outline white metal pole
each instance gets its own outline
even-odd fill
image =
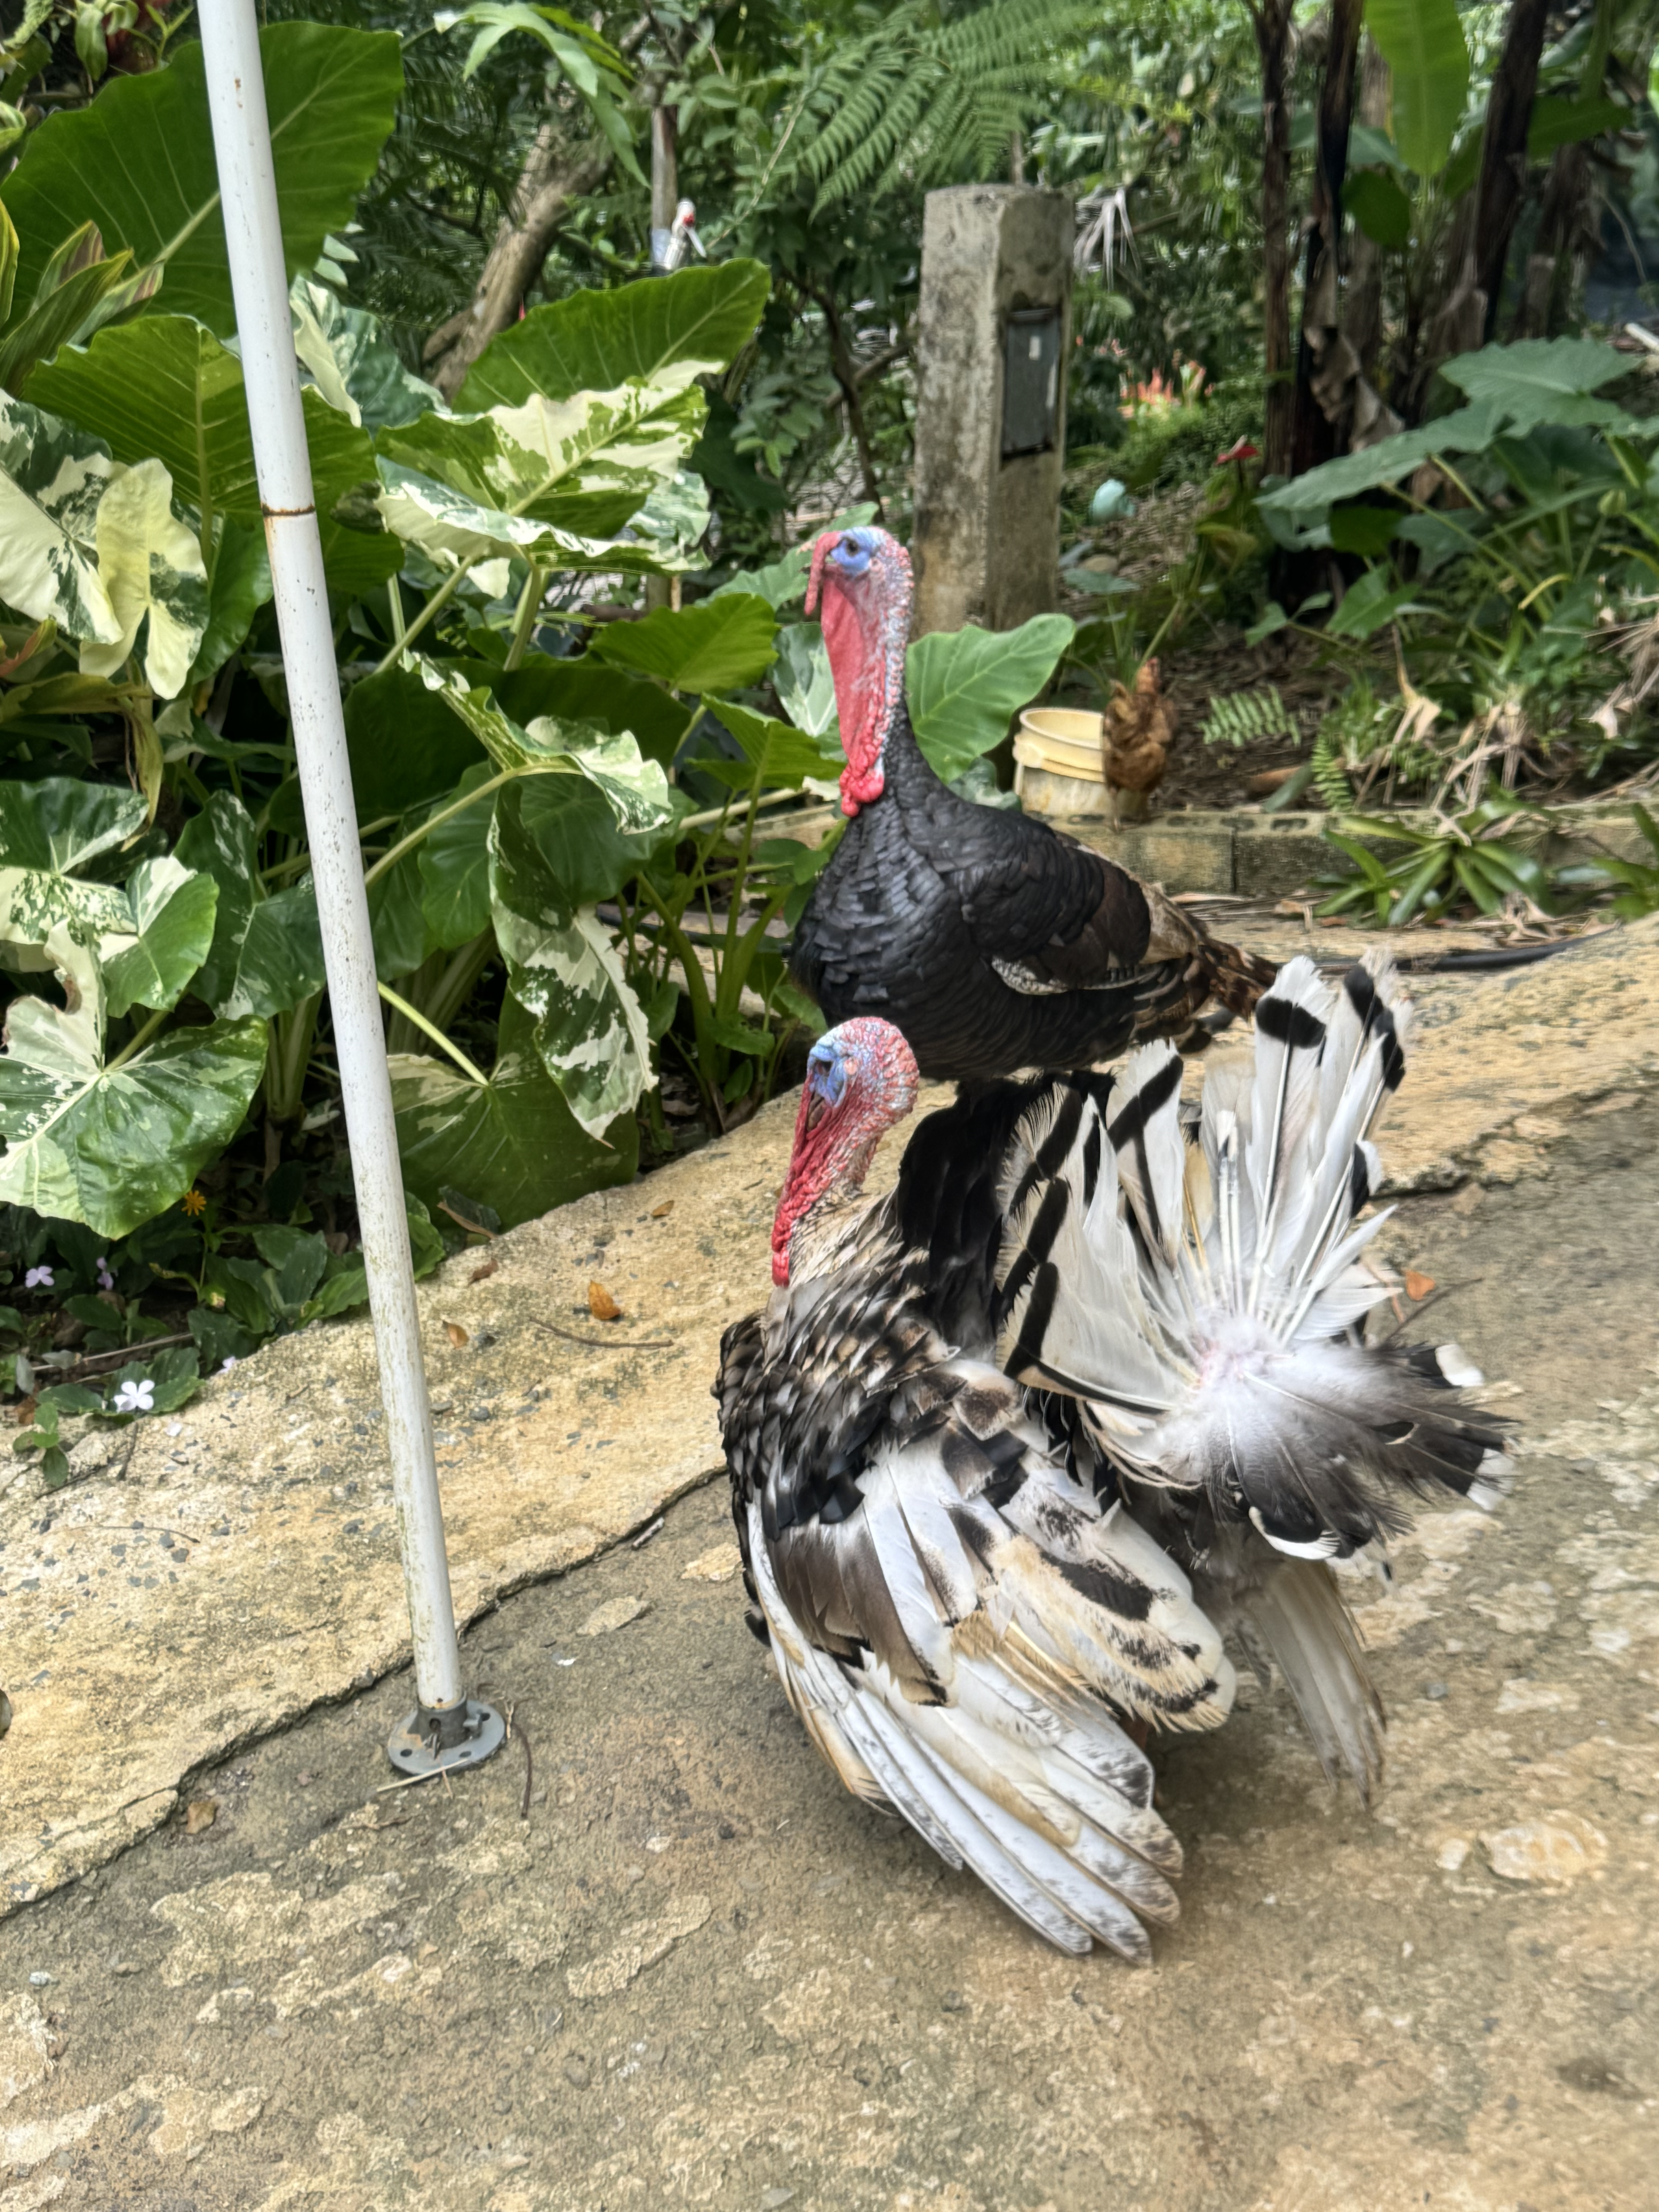
[[[202,0],[201,33],[242,363],[321,929],[336,1046],[379,1363],[413,1644],[419,1733],[439,1763],[450,1765],[466,1738],[483,1752],[462,1681],[371,932],[295,349],[254,0]]]

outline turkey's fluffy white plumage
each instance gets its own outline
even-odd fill
[[[1352,1226],[1377,1176],[1369,1127],[1402,1070],[1407,1020],[1387,972],[1355,970],[1334,990],[1297,960],[1261,1004],[1252,1075],[1211,1077],[1200,1118],[1182,1117],[1180,1059],[1162,1046],[1139,1051],[1121,1073],[988,1086],[920,1125],[891,1194],[829,1209],[796,1237],[791,1283],[726,1337],[718,1392],[750,1594],[793,1708],[849,1790],[902,1813],[951,1864],[969,1867],[1037,1931],[1072,1952],[1098,1941],[1135,1960],[1150,1955],[1145,1924],[1173,1919],[1180,1847],[1152,1807],[1152,1771],[1127,1726],[1208,1729],[1226,1717],[1235,1685],[1222,1634],[1279,1663],[1328,1771],[1346,1764],[1364,1795],[1381,1771],[1382,1714],[1327,1561],[1399,1525],[1401,1492],[1442,1486],[1486,1503],[1505,1468],[1498,1428],[1465,1407],[1450,1386],[1472,1376],[1456,1348],[1365,1346],[1356,1326],[1387,1288],[1362,1257],[1378,1222]]]

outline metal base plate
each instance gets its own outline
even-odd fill
[[[440,1713],[418,1706],[395,1729],[387,1745],[391,1763],[405,1775],[427,1775],[482,1764],[502,1746],[507,1733],[504,1719],[490,1705],[469,1698],[462,1710]]]

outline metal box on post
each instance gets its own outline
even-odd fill
[[[1008,316],[1005,330],[1002,429],[1000,452],[1002,460],[1053,449],[1058,425],[1062,315],[1058,308],[1014,309]]]

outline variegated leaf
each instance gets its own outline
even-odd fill
[[[507,965],[509,990],[535,1018],[534,1046],[584,1130],[596,1137],[619,1115],[629,1112],[652,1082],[648,1030],[643,1010],[626,979],[611,933],[591,907],[579,907],[570,901],[526,830],[520,814],[521,791],[509,785],[498,799],[490,834],[490,893],[497,940]]]
[[[468,687],[459,672],[440,670],[428,661],[411,656],[403,665],[416,669],[428,690],[440,696],[478,739],[499,769],[515,774],[581,774],[604,793],[621,828],[633,835],[661,828],[673,817],[675,803],[661,764],[643,757],[631,732],[611,732],[598,725],[538,717],[525,729],[500,709],[489,689]]]
[[[184,687],[207,625],[210,600],[207,573],[198,541],[172,512],[172,477],[161,460],[150,459],[114,473],[98,507],[95,526],[99,576],[121,627],[116,639],[83,642],[80,661],[83,672],[112,677],[132,653],[143,627],[145,680],[159,696],[170,699]]]
[[[651,378],[556,400],[534,392],[521,404],[471,416],[428,412],[407,426],[383,430],[377,441],[382,486],[379,505],[389,526],[432,556],[472,559],[514,550],[561,568],[621,568],[638,574],[679,565],[684,516],[639,525],[641,512],[678,479],[702,428],[707,403],[692,380],[695,363],[674,363]]]
[[[53,871],[0,866],[0,966],[15,973],[46,972],[58,963],[46,949],[58,930],[74,930],[86,943],[131,927],[131,910],[125,893],[117,887],[74,880]]]
[[[0,392],[0,599],[36,622],[52,617],[64,635],[81,641],[109,645],[122,637],[123,625],[100,578],[94,550],[96,513],[114,468],[104,443]]]
[[[15,1000],[8,1011],[5,1053],[0,1054],[0,1129],[9,1146],[0,1160],[0,1199],[61,1218],[86,1222],[105,1237],[122,1237],[174,1203],[235,1133],[263,1073],[266,1052],[266,1024],[257,1019],[177,1029],[131,1060],[110,1067],[77,1050],[84,1037],[42,1000],[33,997]]]
[[[379,319],[366,310],[347,306],[333,289],[303,274],[295,278],[289,292],[296,351],[327,404],[370,430],[410,421],[429,410],[442,410],[442,398],[435,388],[409,372],[383,332]]]

